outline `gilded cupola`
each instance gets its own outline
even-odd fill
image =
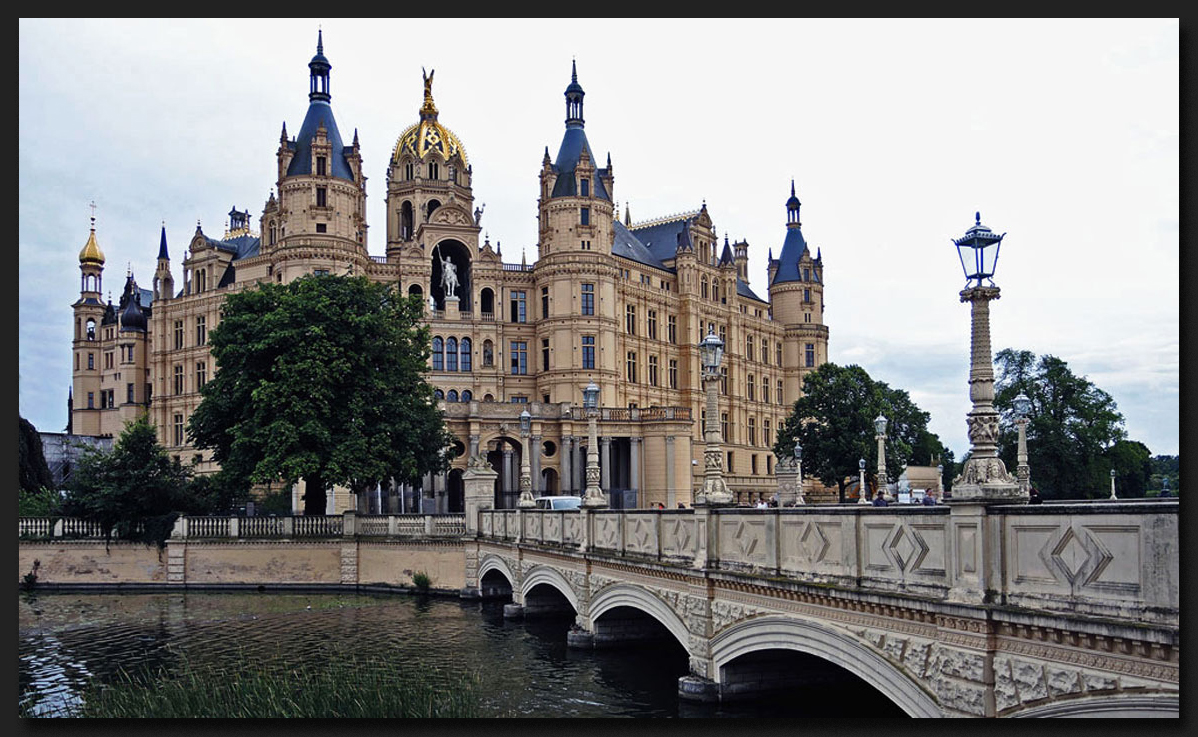
[[[87,241],[79,254],[79,260],[81,264],[87,263],[91,263],[102,266],[105,262],[105,258],[97,243],[94,226],[94,217],[93,215],[90,233]]]
[[[400,134],[393,152],[392,163],[397,165],[405,155],[409,155],[418,161],[424,159],[429,153],[435,153],[447,162],[459,157],[462,168],[469,165],[464,147],[453,132],[438,122],[438,111],[433,100],[432,87],[435,70],[424,75],[424,96],[422,105],[419,111],[420,118],[419,122],[407,128]]]

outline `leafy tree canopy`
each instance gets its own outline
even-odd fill
[[[1017,462],[1017,431],[1013,401],[1022,391],[1031,402],[1026,429],[1029,466],[1032,482],[1045,499],[1098,498],[1109,496],[1109,473],[1115,461],[1117,475],[1122,473],[1135,488],[1146,488],[1147,475],[1140,481],[1137,470],[1139,451],[1128,445],[1117,446],[1126,436],[1123,417],[1111,395],[1071,371],[1065,361],[1050,355],[1038,357],[1033,352],[1006,348],[996,355],[997,374],[994,405],[1000,416],[999,455],[1013,472]]]
[[[913,403],[906,391],[892,388],[883,382],[873,380],[863,368],[853,365],[843,367],[832,363],[826,363],[805,377],[802,396],[796,401],[792,412],[778,432],[773,452],[780,457],[791,457],[796,437],[803,447],[803,474],[816,476],[826,485],[838,485],[842,503],[845,498],[846,479],[859,476],[859,459],[865,459],[867,478],[876,476],[877,454],[875,419],[880,413],[888,419],[885,442],[887,482],[897,480],[904,464],[929,464],[935,456],[951,468],[952,455],[926,427],[930,416]]]
[[[35,492],[55,487],[54,481],[45,459],[43,445],[39,434],[34,425],[24,418],[19,417],[19,489],[30,492]]]
[[[429,329],[419,323],[424,307],[419,297],[404,297],[394,285],[377,284],[364,277],[310,276],[284,284],[264,284],[255,289],[230,295],[223,306],[220,324],[210,332],[211,350],[219,369],[202,390],[203,400],[189,421],[189,434],[198,447],[211,449],[230,481],[240,484],[307,481],[305,514],[323,514],[326,488],[336,483],[360,490],[389,479],[415,483],[424,473],[445,471],[450,461],[442,451],[453,442],[424,377],[431,344]]]
[[[190,471],[168,455],[158,443],[155,429],[144,416],[128,423],[111,451],[90,450],[82,456],[72,477],[68,495],[63,504],[63,513],[99,522],[106,537],[162,543],[169,534],[179,512],[203,513],[210,510],[196,509],[187,490]]]

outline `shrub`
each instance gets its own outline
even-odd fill
[[[413,583],[416,589],[421,593],[428,593],[432,582],[430,576],[421,570],[412,574]]]

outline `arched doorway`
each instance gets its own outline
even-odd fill
[[[445,287],[443,279],[444,261],[448,260],[453,265],[457,283],[454,293],[459,299],[459,311],[464,312],[472,312],[471,271],[471,259],[467,247],[459,241],[452,239],[446,239],[436,244],[430,252],[431,272],[429,293],[435,301],[437,310],[445,310]]]
[[[453,514],[465,512],[463,473],[462,469],[450,469],[447,481],[447,512]]]
[[[494,504],[496,509],[512,509],[516,507],[519,496],[519,478],[522,455],[521,443],[515,438],[499,436],[493,442],[494,446],[487,454],[488,464],[497,474],[494,484]]]
[[[541,472],[541,483],[542,495],[551,496],[560,495],[560,483],[557,470],[552,468],[544,468]]]

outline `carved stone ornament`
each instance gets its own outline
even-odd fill
[[[972,445],[987,444],[993,444],[997,442],[999,431],[998,416],[992,414],[976,415],[970,414],[967,418],[968,434]]]
[[[721,469],[721,455],[719,449],[713,450],[706,450],[704,454],[704,459],[705,469],[710,470],[717,470]]]
[[[967,461],[962,473],[954,482],[954,485],[980,485],[992,483],[1016,484],[1017,480],[1006,471],[1005,465],[1001,459],[995,458],[972,458]]]

